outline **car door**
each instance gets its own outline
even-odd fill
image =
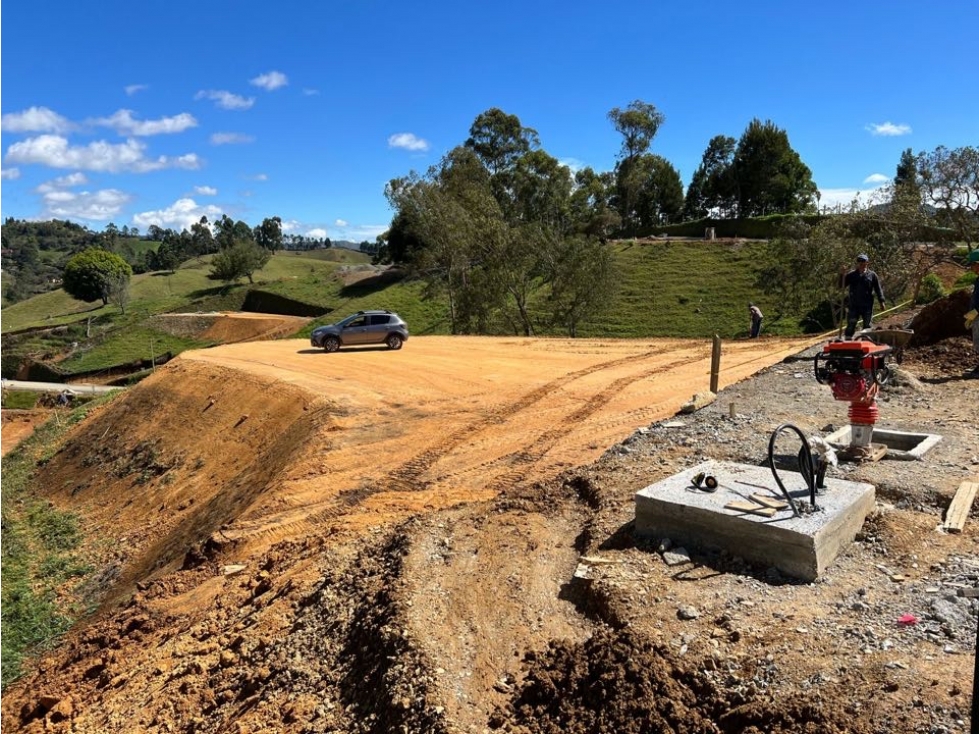
[[[355,345],[367,343],[368,321],[368,317],[365,315],[352,320],[345,325],[342,332],[342,341],[344,345]]]
[[[388,333],[388,329],[391,318],[390,314],[371,314],[365,342],[374,344],[383,343]]]

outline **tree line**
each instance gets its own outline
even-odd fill
[[[402,264],[426,281],[429,293],[447,297],[453,333],[482,333],[501,328],[529,335],[538,327],[563,328],[572,336],[583,319],[596,318],[615,291],[618,278],[605,241],[654,233],[658,227],[682,221],[816,214],[819,196],[811,172],[791,146],[786,132],[770,121],[752,120],[738,139],[720,134],[711,139],[685,191],[674,165],[651,150],[665,117],[654,105],[638,100],[608,112],[608,120],[623,139],[612,171],[600,172],[587,168],[573,172],[541,148],[537,132],[497,107],[480,114],[469,129],[469,137],[423,174],[414,172],[389,182],[385,193],[395,213],[389,230],[378,239],[376,261]],[[845,211],[808,226],[802,217],[792,216],[771,243],[769,261],[759,288],[777,296],[781,311],[826,309],[839,292],[839,264],[849,263],[855,251],[870,250],[897,294],[911,289],[916,296],[923,278],[940,260],[954,257],[956,242],[972,248],[976,240],[978,194],[976,148],[939,149],[902,155],[893,184],[880,190],[873,202],[856,201]]]
[[[942,146],[915,154],[907,148],[897,162],[894,178],[867,202],[856,200],[840,212],[811,226],[801,219],[792,220],[769,243],[767,263],[759,286],[776,297],[779,312],[804,312],[820,326],[835,326],[842,317],[839,282],[840,271],[848,267],[857,252],[867,252],[893,298],[902,297],[922,303],[922,289],[931,277],[930,298],[942,295],[943,287],[933,272],[941,262],[963,266],[963,255],[979,245],[979,149],[969,146],[953,149]]]
[[[702,217],[711,212],[731,216],[815,212],[816,190],[810,171],[790,145],[786,133],[770,122],[752,121],[738,141],[720,135],[711,141],[685,195],[679,172],[668,160],[650,151],[665,117],[654,105],[636,99],[626,107],[609,110],[608,119],[622,139],[614,170],[601,173],[587,167],[574,173],[542,148],[536,130],[523,125],[518,117],[494,107],[478,116],[469,130],[469,137],[424,174],[413,173],[389,182],[385,194],[395,213],[389,230],[380,237],[375,260],[405,265],[426,280],[429,293],[447,297],[452,333],[483,333],[499,327],[529,336],[541,327],[563,329],[573,336],[582,320],[598,316],[615,290],[618,277],[606,243],[609,238],[634,235],[689,217]]]
[[[94,232],[83,226],[69,221],[52,220],[45,222],[21,221],[9,217],[0,229],[2,241],[4,272],[10,276],[4,283],[4,300],[10,304],[62,286],[67,266],[73,257],[88,250],[100,250],[117,256],[128,266],[130,275],[155,271],[174,271],[187,259],[214,255],[210,277],[231,282],[245,277],[249,278],[267,262],[269,254],[281,249],[306,250],[329,248],[332,244],[329,238],[282,234],[280,217],[268,217],[257,228],[224,215],[210,224],[205,216],[183,231],[151,225],[142,236],[136,227],[117,227],[111,223],[101,232]],[[94,285],[80,286],[90,301],[106,298],[107,293],[103,283],[93,294]],[[140,242],[154,244],[140,247]]]

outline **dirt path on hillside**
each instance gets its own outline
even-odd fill
[[[35,428],[51,416],[51,411],[45,410],[31,410],[3,409],[2,414],[2,436],[0,436],[0,444],[2,444],[2,455],[6,455],[10,451],[17,447],[21,442],[33,434]]]
[[[932,460],[847,469],[846,477],[876,483],[882,503],[856,542],[817,584],[802,584],[723,554],[696,554],[679,566],[667,565],[657,542],[639,541],[631,533],[634,491],[708,457],[757,464],[771,428],[788,419],[810,433],[845,415],[845,408],[811,378],[812,361],[778,363],[810,342],[767,339],[724,344],[719,402],[681,421],[661,421],[709,383],[710,345],[706,342],[413,337],[400,351],[365,349],[326,354],[299,340],[244,343],[185,353],[83,421],[37,471],[35,492],[81,515],[94,574],[64,596],[102,607],[2,697],[3,729],[30,732],[485,732],[612,732],[854,734],[963,731],[976,606],[955,591],[979,583],[976,533],[937,534],[934,527],[953,490],[979,463],[968,386],[939,376],[934,384],[901,387],[881,398],[888,425],[917,430],[941,415],[943,439]],[[910,610],[922,620],[912,628],[894,622]]]

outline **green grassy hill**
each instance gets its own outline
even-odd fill
[[[145,319],[155,313],[240,310],[249,289],[257,289],[329,311],[294,336],[305,337],[314,327],[362,309],[385,308],[401,313],[415,335],[449,333],[448,308],[444,298],[425,299],[423,283],[376,272],[364,253],[333,249],[308,252],[278,252],[254,278],[255,284],[222,285],[208,279],[209,257],[187,261],[175,273],[157,272],[134,276],[130,289],[131,298],[124,315],[116,306],[78,302],[59,289],[4,308],[0,315],[5,344],[5,372],[9,372],[11,361],[27,354],[48,360],[61,356],[59,367],[71,375],[149,359],[208,344],[167,334],[149,327]],[[763,242],[722,243],[693,240],[611,242],[620,278],[620,289],[606,308],[578,327],[578,336],[628,338],[664,336],[709,338],[715,332],[724,337],[744,336],[748,330],[747,301],[754,301],[766,312],[765,333],[791,334],[801,331],[798,317],[775,322],[775,304],[760,291],[758,283],[766,246]],[[54,327],[39,334],[11,334],[20,330]]]

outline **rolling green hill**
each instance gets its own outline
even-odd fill
[[[155,331],[145,321],[155,313],[240,310],[249,290],[256,289],[328,312],[294,335],[303,338],[315,327],[361,309],[386,308],[402,314],[415,335],[449,333],[448,305],[444,298],[425,298],[425,283],[371,267],[367,256],[353,251],[332,249],[309,252],[278,252],[254,278],[255,284],[222,285],[208,279],[209,257],[186,261],[175,273],[157,272],[134,276],[130,288],[131,299],[124,315],[116,306],[78,302],[59,289],[4,308],[0,314],[4,336],[5,372],[9,372],[11,361],[28,354],[44,359],[68,355],[58,366],[71,375],[159,357],[163,353],[208,345]],[[752,299],[766,312],[765,333],[791,334],[801,332],[799,317],[774,320],[775,304],[757,288],[766,248],[763,242],[720,243],[695,240],[650,240],[611,242],[621,287],[607,307],[578,328],[579,337],[637,338],[658,336],[709,337],[715,332],[724,337],[744,336],[748,330],[747,302]],[[44,329],[41,333],[19,333],[26,329]]]

